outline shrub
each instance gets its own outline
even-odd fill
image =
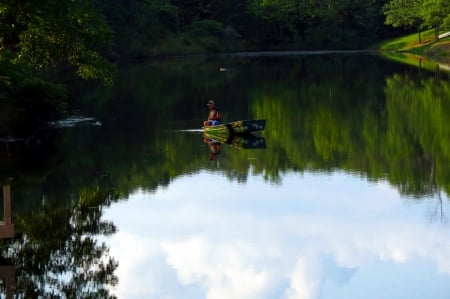
[[[190,33],[193,37],[202,38],[212,37],[221,38],[224,36],[224,27],[222,23],[212,20],[202,20],[198,21],[195,21],[192,23]]]

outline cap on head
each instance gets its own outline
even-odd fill
[[[215,102],[213,100],[209,100],[207,104],[208,106],[213,105],[215,105]]]

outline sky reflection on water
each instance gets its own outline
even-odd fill
[[[384,182],[375,183],[340,172],[329,174],[286,174],[278,186],[265,183],[260,177],[250,177],[245,184],[230,181],[217,174],[202,172],[195,175],[180,177],[166,187],[153,192],[135,192],[128,200],[115,204],[105,212],[105,218],[117,224],[118,232],[106,240],[118,262],[119,284],[115,290],[119,298],[305,298],[447,298],[450,294],[450,227],[436,211],[439,202],[435,197],[420,201],[400,197],[398,192]],[[448,198],[443,198],[443,215],[449,214]]]

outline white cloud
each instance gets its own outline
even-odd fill
[[[321,281],[323,276],[322,271],[322,266],[315,257],[306,255],[299,258],[296,263],[290,282],[289,288],[287,291],[287,299],[310,299],[317,298],[317,296]]]
[[[251,298],[262,298],[263,295],[270,283],[267,271],[257,268],[258,262],[258,249],[254,248],[246,248],[246,244],[212,244],[206,240],[199,238],[192,238],[185,241],[177,242],[170,242],[163,245],[163,249],[167,254],[167,263],[175,269],[180,282],[184,284],[201,284],[207,291],[207,298],[216,299]]]

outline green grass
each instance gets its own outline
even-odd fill
[[[433,63],[438,62],[448,64],[450,63],[450,37],[445,38],[438,41],[435,41],[434,30],[428,30],[421,33],[421,43],[418,42],[418,34],[413,34],[393,39],[385,42],[378,46],[379,48],[385,56],[391,59],[412,65],[416,65],[421,64],[421,67],[428,68],[433,68]],[[446,32],[445,30],[440,33]]]
[[[419,48],[429,45],[434,39],[434,30],[428,30],[421,33],[421,39],[422,43],[419,44],[418,34],[417,33],[397,38],[390,40],[385,42],[380,45],[379,49],[387,51],[410,51],[416,48],[421,47]]]

